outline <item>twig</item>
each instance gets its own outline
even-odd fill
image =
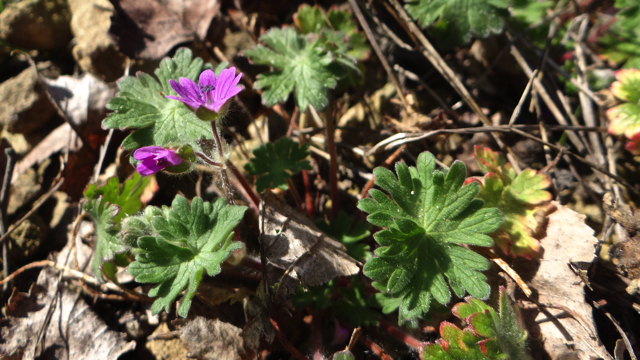
[[[298,208],[301,212],[303,208],[301,199],[293,181],[289,176],[286,180],[287,185],[296,203],[297,208]]]
[[[531,297],[532,292],[528,286],[521,278],[516,271],[512,268],[502,259],[499,256],[485,248],[476,247],[475,250],[479,253],[485,257],[491,259],[495,263],[506,273],[512,278],[525,294],[527,297]]]
[[[593,305],[604,313],[610,320],[614,325],[622,337],[622,339],[632,360],[637,360],[636,354],[634,353],[633,348],[624,330],[605,308],[599,305],[594,300]]]
[[[405,110],[409,111],[409,107],[404,96],[404,93],[397,79],[381,49],[375,37],[355,0],[348,0],[348,1],[373,48],[388,76],[392,82],[405,109]]]
[[[385,167],[389,167],[406,147],[408,145],[404,144],[406,145],[403,145],[399,148],[390,156],[385,160],[381,166],[387,168]],[[375,180],[375,176],[372,176],[368,181],[361,192],[360,199],[364,199],[368,194],[369,190],[373,187]]]
[[[358,327],[353,330],[352,335],[348,344],[346,348],[345,347],[345,351],[351,351],[351,350],[355,344],[361,334],[361,327]]]
[[[587,69],[586,60],[584,53],[584,46],[583,42],[588,28],[589,21],[589,17],[585,14],[580,25],[579,35],[571,34],[577,42],[575,54],[576,54],[577,62],[576,66],[578,70],[579,81],[588,89]],[[579,92],[579,97],[584,121],[586,126],[595,126],[596,122],[592,104],[590,100],[584,92]],[[598,134],[592,133],[588,134],[592,150],[594,151],[595,160],[600,167],[606,164],[603,148]]]
[[[11,234],[14,231],[18,228],[21,223],[27,219],[36,212],[39,208],[41,206],[51,197],[54,192],[58,190],[63,183],[65,178],[61,178],[46,194],[42,196],[29,212],[26,214],[19,220],[10,228],[8,230],[5,234],[0,237],[0,243],[3,243]]]
[[[5,171],[1,190],[0,191],[0,236],[4,237],[6,229],[5,221],[7,218],[7,213],[9,198],[9,194],[11,186],[11,180],[12,178],[17,156],[10,144],[5,150],[6,162]],[[3,271],[4,276],[8,276],[9,272],[8,250],[8,246],[7,242],[2,242],[2,249]],[[3,286],[3,293],[7,288],[6,282]]]
[[[403,68],[399,65],[394,65],[394,70],[395,70],[402,74],[407,78],[411,80],[419,83],[440,105],[443,109],[452,119],[457,120],[458,116],[444,100],[424,81],[414,73]]]

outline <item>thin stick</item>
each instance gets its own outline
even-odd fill
[[[63,183],[65,178],[61,178],[46,194],[42,196],[29,212],[26,214],[19,220],[10,228],[8,230],[5,234],[0,237],[0,243],[2,243],[10,236],[12,232],[16,230],[22,222],[23,222],[36,212],[39,208],[41,206],[51,197],[54,192],[58,190]]]
[[[224,156],[222,148],[222,143],[217,130],[216,121],[211,121],[211,124],[212,132],[214,136],[214,140],[220,160],[224,160]]]
[[[9,194],[11,186],[11,181],[17,158],[16,154],[13,148],[10,146],[5,149],[6,161],[5,171],[1,190],[0,191],[0,236],[5,236],[6,226],[5,221],[7,217],[7,213],[9,198]],[[5,277],[9,274],[8,247],[7,242],[2,242],[2,249],[3,271]],[[7,285],[6,282],[3,286],[3,292],[7,290]]]
[[[406,147],[408,145],[404,144],[406,145],[403,145],[399,148],[390,156],[385,160],[381,166],[386,168],[389,167]],[[373,187],[375,180],[375,176],[372,176],[368,181],[362,191],[360,197],[360,199],[364,199],[368,194],[369,190]]]
[[[302,201],[296,188],[291,178],[290,177],[286,179],[286,181],[287,185],[296,203],[297,208],[301,211],[303,210]]]
[[[348,0],[350,6],[353,10],[376,54],[393,84],[402,103],[406,111],[408,111],[409,107],[404,96],[404,93],[397,79],[379,45],[364,16],[355,0]]]
[[[517,272],[512,268],[502,259],[499,256],[485,248],[477,248],[476,246],[475,250],[479,253],[487,258],[489,258],[495,263],[506,273],[512,278],[525,294],[527,297],[531,297],[532,292],[528,286],[521,278]]]

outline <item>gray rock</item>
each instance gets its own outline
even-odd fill
[[[0,14],[0,39],[6,41],[15,46],[28,49],[45,50],[53,50],[66,46],[71,39],[71,33],[69,25],[70,19],[69,8],[65,0],[24,0],[13,4],[7,5],[6,9]]]
[[[0,84],[0,119],[0,123],[8,132],[27,134],[42,126],[51,118],[55,111],[54,107],[46,96],[43,88],[38,82],[38,75],[35,69],[28,68],[18,75]]]

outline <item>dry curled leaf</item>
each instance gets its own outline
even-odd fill
[[[533,297],[544,307],[522,312],[528,329],[533,338],[543,338],[542,351],[547,352],[551,359],[569,358],[586,360],[606,354],[606,350],[598,344],[597,335],[592,313],[593,309],[585,300],[584,284],[581,279],[572,269],[571,264],[592,263],[594,256],[594,250],[598,240],[593,235],[595,231],[584,223],[586,217],[556,202],[551,202],[558,209],[548,217],[548,224],[545,237],[539,240],[543,249],[541,258],[532,260],[516,260],[514,268],[529,284],[534,292]]]
[[[271,192],[266,192],[261,211],[260,224],[264,226],[262,238],[264,242],[265,255],[270,265],[274,265],[282,270],[286,270],[293,266],[288,275],[294,278],[298,278],[305,286],[318,286],[338,276],[349,276],[359,273],[358,262],[346,254],[346,247],[340,243],[332,239],[320,231],[313,222],[289,206],[280,202]],[[278,283],[280,279],[270,279]]]
[[[0,346],[0,358],[31,359],[37,358],[76,359],[108,359],[117,360],[121,354],[135,349],[135,341],[127,342],[124,334],[111,330],[80,296],[77,292],[65,286],[57,287],[59,274],[48,267],[41,271],[36,284],[27,296],[13,294],[7,321],[3,322],[0,331],[3,342]],[[58,256],[59,262],[64,262],[71,247],[68,245]],[[89,257],[85,257],[78,262],[88,261]],[[90,250],[86,245],[81,244],[83,248]],[[71,264],[74,257],[68,257]]]
[[[166,1],[152,0],[114,0],[115,11],[109,33],[113,36],[121,51],[131,57],[152,60],[160,59],[178,44],[196,39],[203,40],[214,16],[218,13],[220,5],[217,0],[170,0]]]

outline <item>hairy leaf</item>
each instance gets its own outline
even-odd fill
[[[303,170],[312,170],[309,160],[303,160],[309,156],[309,143],[305,143],[300,146],[294,141],[286,137],[282,137],[274,143],[267,143],[257,148],[253,151],[254,157],[244,166],[250,175],[259,175],[256,185],[257,192],[261,192],[265,189],[270,188],[286,189],[286,181],[290,176]]]
[[[472,36],[483,39],[492,33],[500,33],[504,25],[504,16],[508,15],[507,8],[511,3],[507,0],[477,0],[473,1],[463,0],[411,0],[406,3],[406,8],[410,15],[423,27],[432,26],[434,32],[445,46],[462,45],[468,42]]]
[[[199,58],[193,59],[191,50],[184,48],[180,48],[173,59],[163,59],[155,73],[156,77],[143,73],[138,73],[136,77],[130,76],[125,77],[118,82],[120,92],[108,102],[107,108],[114,111],[103,121],[103,128],[132,129],[139,129],[127,137],[122,144],[123,149],[131,150],[146,146],[160,146],[164,147],[188,144],[194,145],[202,138],[213,138],[209,123],[199,120],[194,113],[182,102],[166,98],[167,95],[178,95],[169,84],[170,78],[178,81],[181,76],[196,81],[198,76],[204,69],[203,61]]]
[[[267,47],[260,45],[252,49],[247,50],[243,53],[254,63],[272,66],[275,70],[268,73],[259,74],[254,88],[263,90],[262,97],[263,103],[267,106],[272,106],[287,99],[290,93],[294,93],[296,103],[301,111],[305,111],[309,104],[318,110],[323,110],[328,104],[327,89],[333,89],[337,85],[337,81],[346,75],[346,69],[343,62],[336,61],[335,55],[324,47],[326,39],[313,34],[305,35],[299,35],[291,26],[283,29],[273,28],[259,38]]]
[[[120,228],[120,222],[125,216],[134,214],[140,210],[141,206],[140,196],[151,178],[141,176],[136,171],[132,178],[120,185],[117,177],[112,177],[103,185],[99,187],[93,184],[89,185],[83,194],[87,200],[84,205],[84,209],[93,219],[96,225],[96,244],[91,267],[97,279],[102,281],[102,262],[112,260],[116,254],[124,252],[128,249],[116,236]]]
[[[629,139],[633,139],[636,135],[640,134],[640,70],[636,69],[624,69],[616,72],[616,80],[611,86],[611,91],[613,95],[625,102],[621,104],[609,109],[606,114],[610,122],[608,132],[614,135],[619,135],[623,134]]]
[[[499,313],[480,300],[468,297],[465,303],[459,303],[452,308],[452,312],[456,316],[470,325],[463,330],[448,322],[442,322],[440,328],[441,338],[434,343],[429,343],[422,348],[421,359],[446,360],[458,360],[531,359],[526,350],[527,333],[520,324],[516,310],[510,304],[505,289],[500,287]]]
[[[188,287],[178,311],[179,316],[186,317],[194,295],[205,271],[210,276],[216,276],[220,271],[220,264],[230,256],[232,251],[241,247],[240,242],[231,242],[233,235],[232,230],[241,220],[247,207],[242,206],[227,205],[225,199],[219,199],[213,203],[205,202],[199,197],[194,198],[190,204],[183,196],[176,196],[171,208],[165,207],[161,208],[147,207],[143,216],[126,218],[125,223],[125,234],[132,236],[143,234],[136,239],[136,248],[132,250],[136,255],[135,261],[130,264],[128,270],[138,282],[159,284],[149,292],[149,296],[157,298],[151,308],[154,314],[164,310],[168,311],[172,302],[185,287]]]
[[[500,248],[507,254],[529,258],[537,254],[540,248],[539,241],[533,237],[541,223],[538,218],[547,214],[550,209],[549,202],[552,198],[551,194],[545,190],[550,184],[549,178],[544,174],[540,174],[531,169],[524,170],[517,176],[510,163],[506,162],[503,156],[489,149],[476,146],[474,155],[481,168],[486,174],[478,197],[485,201],[485,206],[498,208],[504,214],[505,220],[499,230],[491,235]]]
[[[373,256],[369,249],[369,245],[361,242],[370,235],[370,224],[364,221],[356,221],[345,212],[341,210],[336,218],[328,224],[322,220],[315,223],[324,233],[345,245],[348,255],[359,261],[365,262]]]
[[[382,246],[374,252],[378,256],[369,260],[364,267],[365,275],[385,285],[385,292],[402,300],[400,307],[400,320],[415,318],[428,312],[431,298],[442,304],[447,304],[451,298],[450,288],[460,298],[467,292],[475,297],[488,298],[490,290],[485,277],[480,271],[487,270],[490,264],[484,257],[458,244],[466,244],[488,247],[493,245],[491,238],[484,234],[496,230],[502,222],[503,218],[499,210],[492,208],[482,208],[484,202],[474,199],[479,190],[478,184],[472,183],[462,187],[466,174],[464,163],[457,162],[452,165],[449,171],[435,170],[435,159],[431,153],[421,153],[416,167],[409,167],[402,163],[396,164],[397,179],[387,168],[375,168],[376,184],[388,192],[390,197],[375,189],[370,191],[371,198],[362,199],[357,205],[360,209],[370,214],[367,219],[372,224],[385,228],[374,235],[375,239]]]
[[[325,14],[317,5],[312,7],[306,4],[302,4],[298,9],[298,13],[294,14],[294,22],[298,29],[304,34],[316,33],[317,34],[335,34],[335,45],[340,49],[340,53],[358,60],[363,60],[367,58],[369,53],[366,36],[358,31],[356,23],[353,21],[351,12],[343,10],[339,10],[333,7]]]

